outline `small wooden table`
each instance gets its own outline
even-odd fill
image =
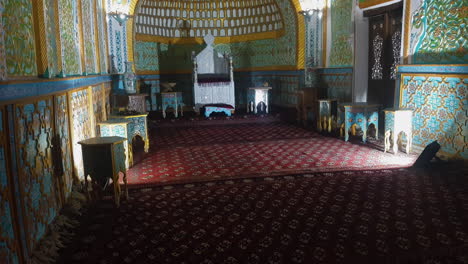
[[[130,94],[132,95],[128,95],[128,103],[127,110],[134,111],[141,113],[145,113],[146,111],[146,96],[147,98],[148,94]]]
[[[310,88],[305,88],[298,91],[297,94],[298,98],[296,107],[297,111],[297,119],[298,123],[302,123],[302,125],[307,125],[308,121],[312,121],[314,125],[316,120],[318,120],[317,115],[317,89],[313,87],[308,87]]]
[[[353,125],[358,125],[362,129],[363,133],[362,139],[365,144],[367,137],[367,130],[372,123],[375,127],[376,133],[376,139],[378,139],[378,114],[380,106],[379,104],[357,103],[344,103],[339,105],[340,116],[339,121],[340,125],[344,130],[344,138],[347,142],[349,138],[349,131]]]
[[[144,143],[144,151],[147,153],[149,150],[149,140],[147,124],[147,117],[148,113],[143,114],[133,115],[111,115],[109,121],[100,123],[100,125],[104,123],[104,135],[103,132],[103,128],[101,125],[101,136],[119,136],[126,137],[128,142],[128,161],[129,167],[133,166],[133,153],[132,144],[135,136],[139,136],[143,139]],[[112,127],[112,124],[121,124],[127,122],[126,131],[120,130],[122,126],[116,126]]]
[[[338,107],[337,100],[335,99],[320,99],[319,101],[318,99],[319,113],[317,127],[317,128],[319,132],[325,131],[329,133],[331,133],[334,129],[335,131],[336,126],[338,111]]]
[[[183,108],[184,104],[182,98],[182,92],[163,92],[161,93],[162,103],[162,110],[163,118],[166,118],[166,112],[167,108],[172,107],[174,110],[174,114],[177,119],[178,116],[178,110],[180,107],[180,112],[182,117],[183,115]]]
[[[131,122],[126,119],[122,119],[110,119],[106,121],[98,123],[100,130],[100,136],[103,137],[117,136],[122,137],[127,139],[124,142],[125,155],[126,159],[125,158],[126,169],[129,169],[133,163],[133,157],[132,153],[131,146],[129,148],[129,142],[128,138],[132,136],[129,129],[128,124]],[[132,141],[130,138],[130,145]]]
[[[394,139],[393,140],[393,151],[395,155],[398,151],[399,141],[401,145],[401,140],[399,140],[400,132],[404,132],[407,138],[406,153],[409,154],[412,143],[412,118],[413,110],[409,109],[392,109],[384,109],[385,117],[385,148],[384,152],[390,149],[390,138]]]
[[[146,98],[149,94],[113,94],[112,99],[112,111],[121,111],[125,110],[134,111],[141,113],[145,113],[146,111]]]
[[[85,178],[85,187],[88,192],[88,174],[91,178],[92,182],[103,188],[107,186],[108,179],[111,178],[114,186],[114,200],[117,207],[120,207],[120,201],[121,191],[119,183],[119,173],[123,173],[124,189],[124,195],[127,200],[128,198],[128,193],[126,172],[125,159],[125,152],[123,143],[126,141],[126,138],[114,136],[112,137],[97,137],[91,138],[78,142],[82,147],[83,162]]]
[[[252,112],[256,113],[257,115],[257,107],[258,107],[260,103],[264,103],[265,107],[265,109],[261,109],[261,111],[265,111],[267,114],[269,111],[269,104],[268,91],[272,89],[272,87],[250,87],[248,91],[247,100],[247,113]]]

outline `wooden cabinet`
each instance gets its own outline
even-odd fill
[[[317,100],[317,88],[308,87],[302,89],[297,92],[297,102],[296,106],[297,114],[297,122],[305,126],[309,124],[313,126],[316,124],[318,115],[317,113],[318,109]]]
[[[94,185],[100,188],[105,188],[107,184],[108,179],[111,178],[113,182],[115,203],[117,207],[120,205],[120,201],[121,191],[119,183],[119,174],[123,173],[124,188],[125,190],[124,194],[127,199],[128,197],[127,182],[126,174],[124,142],[126,141],[126,138],[113,136],[114,137],[97,137],[91,138],[78,142],[82,147],[83,162],[86,190],[88,190],[88,182],[87,177],[90,176],[93,184]]]

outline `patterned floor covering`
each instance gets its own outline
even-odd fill
[[[141,162],[128,171],[128,181],[131,187],[155,184],[163,184],[238,178],[257,176],[295,174],[322,171],[330,171],[378,168],[393,168],[410,166],[416,160],[416,155],[382,153],[382,149],[376,149],[376,144],[362,144],[357,141],[350,143],[338,138],[324,136],[293,125],[279,122],[274,118],[265,117],[257,119],[263,122],[251,122],[254,118],[247,118],[247,122],[242,123],[242,118],[233,119],[231,124],[228,120],[221,120],[221,124],[211,119],[212,125],[191,125],[190,121],[183,121],[180,126],[160,126],[156,123],[152,123],[154,133],[150,143],[151,149],[150,154]]]
[[[301,175],[228,180],[180,185],[159,186],[130,190],[130,201],[124,201],[120,208],[113,208],[111,200],[102,201],[83,216],[82,225],[75,233],[79,234],[71,245],[62,252],[59,263],[231,263],[447,263],[468,263],[468,200],[467,171],[458,165],[452,167],[419,171],[406,169],[324,172]]]

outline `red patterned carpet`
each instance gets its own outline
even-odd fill
[[[68,248],[62,251],[59,263],[231,263],[449,263],[468,263],[468,194],[466,173],[461,166],[423,172],[407,169],[331,172],[325,172],[295,176],[285,176],[245,179],[224,180],[211,182],[164,186],[130,190],[130,201],[124,201],[119,209],[113,208],[111,200],[100,202],[83,216],[81,227],[74,232],[79,235]]]
[[[331,171],[364,169],[397,168],[410,166],[417,157],[413,155],[384,153],[372,144],[349,143],[337,138],[324,136],[295,126],[279,122],[271,117],[257,118],[258,122],[253,122],[253,118],[242,119],[224,120],[220,123],[215,120],[203,120],[204,125],[200,125],[195,121],[180,121],[160,123],[153,123],[154,130],[150,145],[151,150],[144,160],[129,170],[128,175],[128,181],[131,186],[139,186],[143,185],[177,183],[259,176],[267,176],[306,173],[321,171]]]

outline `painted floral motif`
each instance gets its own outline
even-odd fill
[[[433,92],[429,98],[428,97],[428,102],[431,106],[431,109],[434,110],[438,109],[440,107],[441,103],[441,98],[437,92]]]
[[[425,103],[425,97],[423,97],[423,96],[421,92],[422,91],[418,91],[416,94],[414,102],[415,103],[415,107],[419,108],[420,107]]]
[[[412,15],[412,29],[414,41],[412,43],[411,52],[413,52],[413,63],[466,63],[468,60],[468,53],[466,52],[468,45],[468,34],[466,24],[466,2],[457,0],[424,0],[418,9]]]
[[[107,24],[105,20],[105,10],[103,7],[103,1],[96,1],[97,19],[96,23],[98,28],[98,39],[97,41],[99,46],[100,56],[100,72],[103,73],[107,73],[108,71],[107,60],[108,62],[108,52],[106,42],[107,42],[107,38],[105,32],[105,25]]]
[[[82,10],[82,14],[88,14],[82,18],[82,26],[85,57],[85,72],[88,74],[93,74],[98,72],[97,68],[97,64],[95,30],[95,11],[94,7],[95,3],[95,0],[82,0],[81,2]]]
[[[453,112],[457,110],[460,110],[458,109],[460,106],[460,100],[456,98],[455,94],[450,94],[445,100],[445,107],[446,107],[448,111]]]
[[[58,73],[58,58],[56,36],[56,28],[57,26],[55,22],[55,16],[59,14],[55,14],[55,5],[56,1],[52,0],[47,0],[43,2],[44,11],[45,37],[46,41],[47,57],[47,65],[46,72],[41,74],[46,74],[45,78],[46,77],[50,78],[55,77]]]
[[[3,15],[5,49],[6,67],[8,76],[37,76],[35,44],[34,39],[33,17],[32,2],[29,0],[18,0],[16,1],[7,1],[5,2],[3,14],[8,14],[8,16]]]
[[[80,40],[78,26],[78,9],[76,0],[65,0],[59,1],[60,33],[61,40],[62,62],[62,70],[65,75],[82,75],[82,69],[80,51]]]
[[[435,117],[431,117],[428,121],[428,128],[432,130],[430,131],[435,131],[439,130],[440,126],[440,121]]]
[[[331,38],[332,46],[330,53],[330,66],[351,66],[353,63],[353,56],[352,45],[350,41],[351,34],[352,30],[352,26],[351,19],[352,21],[353,0],[331,0],[331,30],[332,34]]]
[[[158,43],[150,42],[136,41],[135,46],[135,59],[136,63],[135,64],[137,71],[159,71],[159,66]]]

